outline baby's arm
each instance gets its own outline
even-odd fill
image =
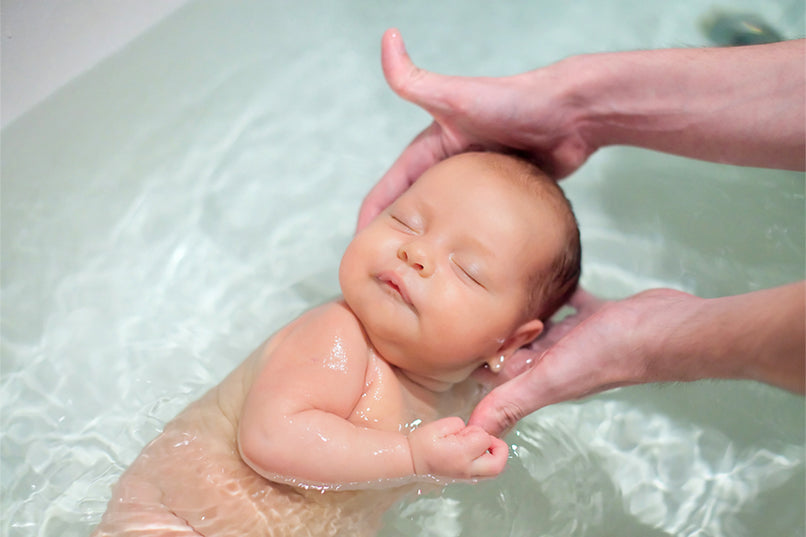
[[[441,420],[422,427],[408,437],[401,433],[367,428],[355,425],[347,420],[364,392],[368,358],[366,344],[351,312],[339,304],[330,304],[307,313],[289,328],[260,371],[246,399],[239,427],[239,447],[243,460],[258,473],[270,479],[314,485],[335,485],[346,487],[429,474],[453,478],[488,477],[499,473],[506,462],[506,446],[476,427],[462,433],[465,424],[459,419]]]

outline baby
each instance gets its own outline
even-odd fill
[[[497,372],[506,359],[541,333],[544,321],[565,302],[577,285],[580,267],[579,234],[571,208],[558,185],[530,164],[514,157],[491,153],[466,153],[446,160],[425,172],[397,201],[354,237],[344,253],[339,271],[342,298],[310,310],[276,333],[223,381],[171,421],[122,476],[95,535],[315,536],[375,534],[384,510],[421,482],[493,477],[503,471],[508,453],[506,443],[463,421],[482,393],[471,374],[481,367]]]

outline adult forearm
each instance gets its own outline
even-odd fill
[[[670,324],[665,336],[658,339],[655,355],[660,357],[649,368],[656,367],[662,370],[652,372],[662,379],[677,380],[695,380],[699,378],[725,378],[757,380],[800,393],[804,392],[806,348],[806,281],[736,296],[702,300],[685,311],[680,312],[677,324]]]
[[[557,72],[557,79],[566,81],[563,90],[583,139],[593,148],[614,145],[631,145],[706,160],[741,165],[804,170],[806,155],[806,40],[796,40],[768,45],[727,48],[676,49],[595,54],[573,57],[552,66]]]
[[[712,345],[716,359],[729,362],[733,359],[741,369],[737,372],[739,377],[765,382],[800,393],[804,392],[804,361],[806,357],[806,281],[776,288],[715,300],[713,317],[722,317],[721,324],[733,332],[733,346],[719,348],[716,339]]]

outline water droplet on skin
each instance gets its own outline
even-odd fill
[[[398,429],[401,433],[405,434],[409,434],[413,431],[423,423],[422,419],[417,418],[407,423],[401,424]]]
[[[328,368],[335,371],[346,372],[347,368],[347,357],[341,337],[336,336],[332,345],[329,356],[326,360],[324,365]]]

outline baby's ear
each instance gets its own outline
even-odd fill
[[[536,339],[542,332],[544,328],[542,321],[534,319],[522,324],[504,341],[493,356],[489,357],[486,361],[487,369],[496,374],[504,369],[505,362],[520,348]]]
[[[544,328],[543,322],[537,319],[532,319],[520,325],[502,344],[496,354],[497,360],[506,359],[521,347],[530,343],[538,337],[542,332]]]

